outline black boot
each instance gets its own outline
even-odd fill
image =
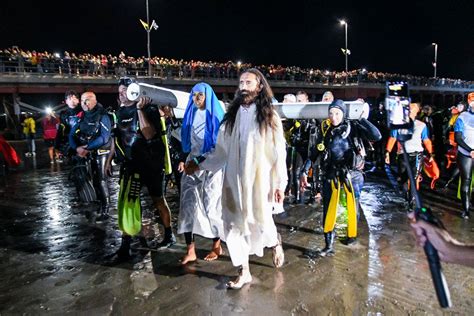
[[[168,248],[172,246],[172,245],[176,243],[176,239],[172,231],[171,227],[166,228],[165,226],[165,235],[162,241],[157,245],[157,249],[164,248]]]
[[[335,234],[334,232],[330,232],[328,233],[324,233],[325,246],[320,252],[320,256],[329,256],[335,254],[333,246]]]
[[[298,178],[297,178],[295,182],[295,204],[300,204],[302,200],[302,195],[300,191],[300,182]]]
[[[118,251],[117,252],[117,256],[121,259],[129,259],[131,256],[131,250],[130,246],[131,242],[131,236],[127,235],[123,236],[122,235],[122,240],[121,245]]]
[[[461,189],[461,198],[462,208],[463,210],[461,216],[464,219],[469,219],[470,215],[469,213],[470,207],[470,200],[469,191],[462,188]]]
[[[100,209],[100,215],[96,217],[96,222],[103,222],[108,220],[110,216],[109,215],[109,204],[107,203],[102,203]]]
[[[470,214],[469,211],[463,211],[461,215],[462,218],[464,219],[468,219],[470,218]]]
[[[138,237],[139,243],[139,245],[134,247],[132,245],[132,248],[137,250],[144,251],[148,251],[151,249],[156,249],[156,242],[152,241],[149,242],[145,237],[141,236]]]
[[[357,238],[355,237],[347,237],[345,240],[345,244],[348,245],[354,244],[357,240]]]
[[[149,246],[146,238],[142,236],[137,237],[139,238],[140,246],[143,248],[148,248]]]

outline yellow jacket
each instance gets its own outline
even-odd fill
[[[29,117],[24,120],[22,126],[23,124],[23,133],[26,135],[31,134],[35,134],[36,132],[36,126],[35,121],[33,118]]]

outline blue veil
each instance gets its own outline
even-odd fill
[[[220,103],[211,86],[202,82],[195,85],[192,89],[190,93],[188,104],[185,111],[181,132],[181,139],[182,149],[184,153],[189,153],[191,150],[191,130],[195,113],[197,109],[192,99],[195,92],[203,92],[205,96],[206,123],[204,139],[204,143],[201,150],[201,154],[208,152],[214,147],[216,142],[220,124],[224,116],[224,112]]]

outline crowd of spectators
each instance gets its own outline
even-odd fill
[[[264,73],[268,80],[296,81],[312,83],[331,84],[347,84],[370,83],[383,84],[388,80],[404,80],[415,86],[438,86],[458,88],[474,88],[474,82],[457,79],[439,78],[430,78],[419,76],[368,71],[364,69],[358,69],[347,72],[343,71],[332,71],[294,66],[270,65],[254,65],[247,63],[229,61],[225,62],[207,62],[191,60],[189,61],[159,57],[150,58],[151,71],[149,75],[149,68],[148,59],[143,56],[137,57],[127,56],[123,51],[117,56],[112,55],[83,53],[78,54],[65,51],[64,54],[24,50],[15,46],[10,48],[0,49],[0,73],[21,74],[31,73],[42,74],[58,74],[68,76],[103,76],[103,77],[128,75],[133,76],[151,76],[163,78],[220,79],[236,79],[242,69],[253,67],[257,68]]]

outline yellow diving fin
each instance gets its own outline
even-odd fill
[[[139,233],[141,229],[141,211],[140,192],[141,188],[140,177],[138,173],[129,173],[125,173],[120,181],[120,190],[118,200],[118,224],[120,230],[129,235],[133,236]]]
[[[165,175],[168,175],[172,173],[172,166],[171,161],[169,148],[168,139],[166,131],[166,123],[165,119],[161,116],[161,126],[162,130],[161,132],[162,136],[162,140],[165,147],[165,154],[164,167]]]
[[[347,234],[349,238],[352,238],[357,237],[357,208],[356,201],[353,188],[351,181],[345,181],[348,182],[343,184],[345,193],[346,193],[347,205],[348,222],[347,225]]]
[[[338,204],[339,204],[340,192],[340,183],[337,178],[333,180],[331,180],[331,196],[326,216],[324,226],[324,233],[332,232],[334,229],[336,221]]]

